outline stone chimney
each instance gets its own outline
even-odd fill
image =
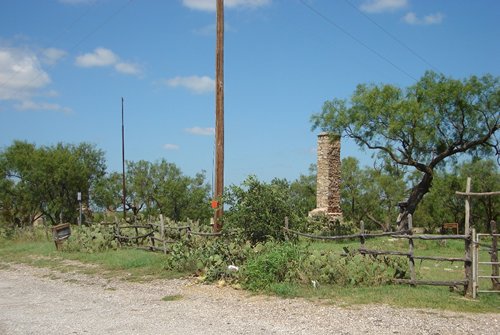
[[[342,214],[340,204],[340,192],[341,170],[340,147],[341,149],[340,137],[336,138],[327,133],[320,133],[318,136],[317,161],[317,189],[316,194],[317,202],[316,209],[311,212],[310,215],[322,214],[328,216],[333,219],[342,219]]]

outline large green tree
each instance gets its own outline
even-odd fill
[[[341,206],[345,219],[357,222],[363,219],[369,228],[370,224],[385,231],[392,229],[391,223],[394,222],[398,214],[396,206],[402,197],[406,188],[404,180],[404,173],[399,169],[388,162],[384,162],[379,166],[372,168],[365,167],[363,170],[359,166],[359,162],[356,158],[350,157],[342,159]]]
[[[456,222],[460,224],[460,229],[463,230],[464,214],[464,201],[463,197],[459,197],[454,193],[457,191],[464,191],[466,186],[466,181],[469,176],[472,180],[471,187],[472,191],[481,193],[492,192],[500,190],[500,176],[498,164],[493,160],[474,160],[456,163],[452,169],[439,171],[435,175],[432,189],[424,198],[417,210],[414,216],[418,217],[418,222],[431,231],[438,229],[446,222]],[[498,196],[483,197],[471,197],[471,223],[478,231],[485,232],[490,232],[490,224],[491,219],[497,221],[500,209],[498,205]]]
[[[0,201],[3,214],[21,225],[30,224],[40,216],[44,215],[53,223],[58,222],[61,214],[66,221],[76,221],[78,214],[78,206],[77,193],[81,191],[83,204],[89,205],[89,191],[93,184],[104,175],[106,167],[103,152],[92,145],[85,143],[77,145],[59,143],[58,145],[37,147],[33,144],[21,141],[16,141],[11,145],[0,152],[0,164],[2,181],[0,185]]]
[[[317,168],[315,164],[311,164],[309,168],[309,172],[307,175],[301,174],[298,179],[297,179],[290,184],[290,194],[295,207],[303,216],[307,216],[310,211],[316,208],[316,188]]]
[[[154,216],[161,214],[175,221],[190,219],[209,219],[213,213],[210,207],[210,186],[206,181],[205,172],[201,172],[192,177],[186,176],[175,164],[162,160],[155,162],[141,160],[136,162],[132,161],[127,161],[126,180],[126,211],[132,211],[134,218],[141,214]],[[100,181],[93,190],[93,196],[94,202],[97,207],[114,210],[122,206],[122,176],[118,173],[112,173]]]
[[[377,151],[381,157],[392,160],[397,164],[415,169],[420,175],[420,180],[411,190],[403,217],[413,213],[425,194],[430,190],[436,169],[464,153],[480,156],[485,155],[493,150],[498,157],[500,150],[497,132],[500,127],[500,78],[487,75],[482,77],[472,76],[463,80],[457,80],[432,72],[427,72],[417,83],[405,89],[390,85],[359,85],[349,101],[336,99],[325,102],[322,112],[312,116],[313,127],[352,138],[358,145]],[[406,220],[403,220],[400,228],[404,228]]]

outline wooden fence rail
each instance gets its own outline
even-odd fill
[[[218,233],[208,232],[194,231],[191,225],[176,226],[166,225],[163,217],[161,214],[159,222],[152,222],[141,224],[125,224],[121,226],[117,219],[114,224],[115,226],[115,238],[120,243],[125,243],[130,242],[135,243],[137,248],[152,251],[160,251],[164,253],[168,253],[168,245],[179,241],[168,237],[170,232],[175,231],[185,234],[186,237],[196,236],[205,237],[218,237],[227,234],[232,234],[232,232],[216,232]],[[127,229],[133,229],[135,233],[132,236],[121,233]]]
[[[418,285],[449,286],[451,287],[463,286],[465,291],[470,282],[470,277],[467,276],[467,267],[464,266],[465,270],[465,278],[460,280],[450,281],[417,280],[415,270],[415,260],[427,260],[453,262],[462,262],[465,264],[469,264],[473,261],[466,251],[464,258],[452,257],[430,256],[418,256],[414,254],[414,240],[422,240],[426,241],[439,240],[462,240],[470,245],[471,239],[471,235],[413,235],[413,224],[412,215],[408,214],[408,229],[404,231],[376,233],[365,233],[363,220],[360,223],[360,233],[356,234],[332,236],[323,236],[304,233],[293,230],[288,227],[288,220],[285,218],[285,227],[283,227],[285,234],[291,234],[311,239],[330,241],[360,239],[360,248],[357,250],[360,254],[377,256],[379,255],[408,257],[410,277],[409,279],[395,279],[394,282],[403,284]],[[408,251],[384,250],[374,250],[366,249],[365,244],[365,240],[369,238],[377,238],[380,237],[389,237],[397,239],[408,239]]]

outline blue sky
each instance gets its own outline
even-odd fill
[[[0,147],[9,146],[15,138],[42,145],[89,142],[105,151],[109,171],[121,171],[121,96],[125,101],[126,159],[132,161],[165,159],[176,164],[189,176],[206,169],[209,182],[213,171],[215,108],[215,0],[5,0],[0,6]],[[225,184],[238,184],[251,173],[266,181],[276,177],[292,180],[307,172],[310,164],[316,161],[316,132],[311,131],[310,115],[320,111],[324,101],[334,98],[349,98],[358,83],[389,83],[404,87],[412,84],[430,69],[458,78],[489,73],[498,76],[500,72],[500,0],[225,0]],[[364,164],[370,164],[370,152],[363,152],[350,141],[342,141],[342,157],[355,156]]]

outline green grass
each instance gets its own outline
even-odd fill
[[[141,250],[133,249],[121,249],[95,253],[69,252],[62,252],[56,251],[53,242],[48,242],[40,241],[38,242],[4,242],[0,246],[0,259],[5,262],[21,263],[39,267],[48,267],[62,272],[71,271],[78,271],[88,274],[101,274],[108,277],[115,276],[134,281],[142,281],[163,278],[176,278],[186,274],[176,272],[166,271],[164,268],[164,256],[160,254],[152,253]],[[78,263],[68,264],[67,260],[79,262],[83,264],[92,264],[97,266],[79,266]]]
[[[347,306],[366,304],[370,303],[385,304],[393,306],[409,308],[425,308],[456,311],[463,312],[481,312],[500,313],[500,300],[498,295],[482,295],[479,300],[467,299],[461,294],[457,292],[450,292],[447,288],[443,287],[420,286],[414,287],[403,285],[386,285],[388,286],[355,288],[321,287],[315,290],[309,287],[301,289],[306,290],[303,294],[322,301]]]
[[[166,271],[164,265],[165,255],[133,249],[121,249],[89,254],[78,252],[57,252],[53,242],[39,241],[16,242],[12,241],[0,241],[0,269],[8,267],[8,263],[24,263],[32,266],[52,268],[58,271],[76,271],[108,277],[116,277],[128,280],[143,281],[159,278],[169,278],[180,277],[187,274]],[[320,284],[316,289],[309,285],[303,285],[287,283],[272,284],[267,292],[284,297],[302,297],[323,303],[345,306],[355,306],[365,304],[385,304],[398,307],[425,308],[467,312],[487,312],[500,313],[500,294],[480,294],[479,299],[466,299],[461,292],[452,292],[446,287],[391,285],[375,287],[338,287]],[[463,263],[458,263],[427,261],[416,261],[416,270],[419,278],[435,280],[456,280],[464,278]],[[432,241],[415,241],[415,255],[434,255],[456,257],[464,257],[463,241],[448,241],[445,246]],[[345,246],[353,251],[360,247],[358,241],[352,242],[306,242],[312,250],[331,250],[340,254]],[[407,241],[385,239],[368,240],[366,248],[404,251],[408,249]],[[172,301],[182,297],[168,296],[161,300]],[[484,287],[488,288],[489,283],[485,282]],[[486,253],[482,258],[488,258]]]

